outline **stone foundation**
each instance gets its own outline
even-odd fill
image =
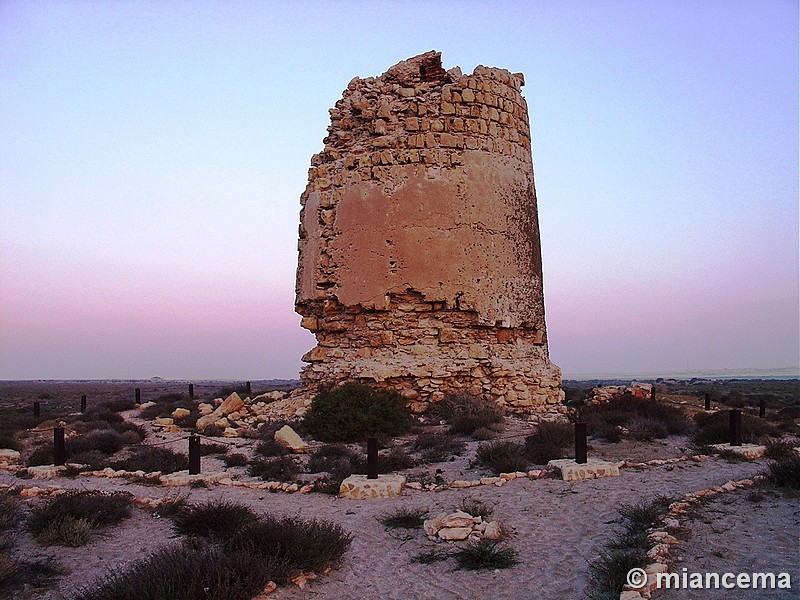
[[[620,475],[619,468],[622,463],[616,462],[610,462],[597,459],[589,458],[586,463],[580,464],[572,459],[558,459],[549,461],[548,467],[559,471],[564,481],[576,481],[606,477],[617,477]]]

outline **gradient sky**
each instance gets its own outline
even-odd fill
[[[377,76],[396,62],[431,49],[441,50],[446,69],[457,64],[467,73],[480,63],[526,73],[542,241],[550,355],[566,374],[798,366],[798,5],[788,1],[709,1],[330,2],[0,1],[0,379],[65,378],[296,378],[302,354],[315,344],[293,311],[299,202],[311,156],[322,148],[330,109],[353,76]]]

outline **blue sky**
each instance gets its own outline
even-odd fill
[[[552,358],[566,373],[665,372],[688,369],[798,366],[798,10],[796,2],[690,1],[638,2],[26,2],[5,0],[0,9],[0,379],[109,377],[242,378],[295,377],[313,337],[299,328],[293,298],[299,204],[311,155],[321,149],[330,109],[353,76],[379,75],[395,62],[431,49],[442,50],[445,67],[459,65],[466,72],[481,64],[525,72],[542,239],[548,330]]]

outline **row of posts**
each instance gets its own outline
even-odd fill
[[[33,413],[35,417],[41,417],[41,402],[37,400],[33,402]],[[85,413],[87,409],[87,394],[82,394],[80,400],[80,412]],[[135,397],[135,401],[137,404],[141,404],[141,388],[137,387],[134,391]],[[194,384],[188,384],[189,400],[195,400],[194,389]],[[247,381],[245,385],[247,394],[251,394],[251,382]]]
[[[577,421],[574,425],[575,437],[575,461],[579,464],[586,464],[588,459],[587,444],[587,423]],[[193,433],[189,438],[189,462],[188,471],[190,475],[201,473],[200,463],[201,455],[201,438]],[[378,442],[376,437],[369,437],[367,441],[367,479],[378,479]],[[729,438],[731,446],[741,446],[741,410],[732,408],[729,412]],[[65,464],[65,431],[63,426],[56,426],[54,430],[54,465],[60,466]]]

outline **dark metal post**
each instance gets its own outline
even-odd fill
[[[729,413],[730,437],[730,446],[742,446],[741,437],[741,411],[737,409],[732,409]]]
[[[378,446],[376,437],[368,437],[367,444],[367,479],[378,479]]]
[[[81,413],[85,413],[87,408],[87,397],[85,394],[81,395],[81,400],[80,411]]]
[[[651,400],[653,401],[657,401],[656,385],[657,384],[653,383],[651,389]]]
[[[63,466],[65,463],[65,432],[63,427],[59,426],[54,428],[54,466]]]
[[[38,401],[34,401],[33,406],[33,411],[34,417],[40,417],[41,412],[40,407],[40,402]]]
[[[251,394],[251,383],[252,382],[248,381],[246,383],[246,392],[248,395]]]
[[[201,441],[199,436],[193,434],[189,438],[189,467],[188,469],[189,475],[199,474],[201,471],[200,465],[201,451]]]
[[[137,387],[136,389],[135,387],[135,400],[136,404],[141,404],[141,389]]]
[[[711,407],[711,400],[710,395],[709,393],[705,393],[704,402],[704,410],[706,411],[710,411]]]
[[[761,399],[759,405],[759,415],[760,419],[765,417],[766,409],[766,401],[763,399]]]
[[[194,398],[194,388],[193,384],[189,384],[189,397],[192,401]]]
[[[584,422],[575,422],[575,459],[576,463],[581,464],[587,463],[587,424]]]

